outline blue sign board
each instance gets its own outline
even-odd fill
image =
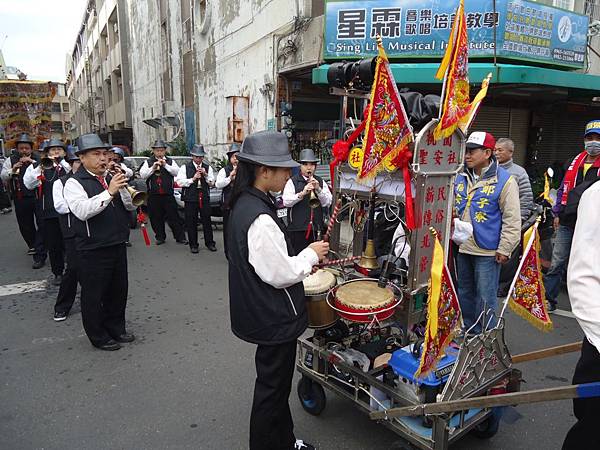
[[[377,55],[376,35],[382,36],[386,52],[390,58],[441,58],[446,48],[458,1],[430,0],[328,0],[326,4],[324,52],[325,59],[344,59],[361,58]],[[469,57],[493,57],[495,48],[497,57],[578,68],[583,67],[586,51],[589,17],[572,12],[524,0],[467,0],[464,5],[469,39]]]

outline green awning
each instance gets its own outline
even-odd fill
[[[568,88],[600,92],[600,76],[579,73],[532,66],[504,64],[480,63],[469,63],[469,78],[471,83],[478,84],[490,73],[492,73],[491,84],[520,84],[537,85]],[[392,63],[391,66],[396,83],[401,85],[414,84],[437,84],[442,82],[434,78],[439,65],[436,63]],[[327,71],[330,65],[326,64],[313,69],[312,84],[327,84]]]

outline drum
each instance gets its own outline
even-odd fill
[[[361,323],[370,323],[375,318],[380,321],[386,320],[393,315],[396,307],[401,302],[396,297],[393,290],[389,287],[381,288],[378,285],[378,279],[363,278],[348,281],[340,285],[336,288],[332,290],[328,299],[328,304],[333,303],[334,308],[342,318],[352,322]]]
[[[310,275],[303,281],[307,305],[309,328],[320,329],[327,328],[337,321],[337,316],[334,310],[328,304],[326,300],[329,290],[337,284],[336,276],[330,271],[324,269],[320,269],[314,273]]]

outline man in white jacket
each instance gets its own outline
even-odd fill
[[[573,384],[600,382],[600,296],[600,246],[597,239],[600,231],[600,182],[596,182],[583,193],[579,204],[568,269],[568,290],[573,313],[585,335],[582,346],[581,355],[576,367],[573,379]],[[585,449],[600,448],[600,434],[596,431],[600,420],[600,397],[574,399],[574,414],[578,420],[568,433],[563,444],[563,449]]]

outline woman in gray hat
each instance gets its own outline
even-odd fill
[[[257,345],[255,361],[257,374],[250,423],[250,450],[311,449],[315,447],[294,438],[293,423],[288,402],[296,359],[296,340],[307,328],[307,314],[302,280],[311,273],[312,267],[327,255],[330,245],[322,241],[313,243],[296,256],[284,224],[279,218],[270,192],[281,192],[290,176],[290,169],[299,165],[291,159],[287,138],[279,132],[266,131],[253,134],[246,138],[238,155],[238,167],[230,204],[231,208],[228,241],[230,312],[232,332],[241,339]]]

